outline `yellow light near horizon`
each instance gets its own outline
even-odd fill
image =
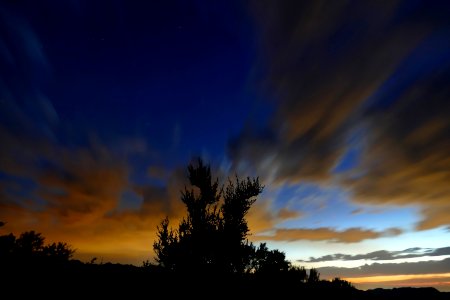
[[[401,281],[415,279],[429,279],[446,278],[450,278],[450,273],[438,273],[436,274],[424,274],[402,275],[381,275],[377,276],[357,277],[351,277],[343,278],[346,280],[356,284],[363,283],[377,283],[384,282]]]

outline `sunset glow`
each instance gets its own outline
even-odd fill
[[[396,285],[395,281],[404,281],[414,279],[444,279],[448,281],[435,281],[448,286],[449,282],[448,279],[450,279],[450,273],[444,273],[442,274],[426,274],[404,275],[391,275],[383,276],[385,275],[375,276],[363,277],[343,278],[356,284],[363,283],[371,283],[392,282],[392,285]],[[413,281],[409,281],[414,283],[414,285],[424,285],[424,283]]]

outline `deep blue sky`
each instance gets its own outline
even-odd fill
[[[239,134],[247,120],[261,118],[256,99],[262,96],[256,94],[251,79],[256,76],[254,67],[256,40],[254,29],[245,7],[240,6],[239,2],[203,3],[180,1],[135,2],[117,1],[85,1],[66,3],[55,1],[40,3],[23,1],[10,3],[1,10],[7,17],[7,26],[18,26],[25,38],[32,36],[36,44],[15,40],[10,31],[6,36],[6,42],[31,53],[14,53],[32,61],[18,69],[13,64],[3,69],[3,77],[8,78],[12,72],[15,78],[9,85],[24,103],[27,97],[39,93],[48,98],[64,130],[57,130],[57,141],[67,145],[85,143],[89,134],[94,134],[107,144],[123,137],[135,137],[144,138],[151,148],[159,154],[157,158],[160,163],[172,166],[187,162],[192,156],[205,154],[214,160],[220,160],[225,155],[227,141],[231,136]]]

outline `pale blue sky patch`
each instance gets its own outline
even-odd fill
[[[306,228],[329,227],[338,230],[343,230],[356,227],[369,228],[378,231],[382,231],[391,228],[400,228],[403,230],[413,230],[414,224],[420,221],[419,208],[416,206],[378,206],[360,205],[351,201],[351,194],[347,191],[337,186],[324,186],[311,183],[304,183],[296,185],[285,185],[277,189],[268,190],[265,197],[274,199],[272,206],[274,211],[278,211],[282,208],[287,208],[301,213],[301,217],[287,220],[277,224],[277,228]]]

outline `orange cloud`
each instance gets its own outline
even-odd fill
[[[293,219],[298,218],[302,216],[301,212],[292,210],[286,208],[282,208],[278,211],[277,215],[278,219],[285,220],[289,219]]]
[[[447,103],[447,96],[450,92],[448,87],[439,94],[431,96],[427,94],[427,88],[418,86],[414,94],[408,94],[399,100],[399,104],[384,116],[374,116],[371,121],[373,125],[373,134],[366,139],[367,146],[360,166],[355,172],[364,171],[364,175],[343,182],[353,189],[356,201],[366,204],[383,205],[416,205],[421,207],[422,219],[417,225],[417,229],[424,230],[450,224],[450,172],[450,154],[448,150],[450,146],[450,120],[442,115],[450,109],[449,105],[440,107],[440,103]],[[427,99],[433,97],[433,100],[417,104],[418,99]],[[423,85],[431,87],[431,83],[424,82]],[[416,105],[408,105],[409,101]]]
[[[43,139],[41,147],[36,147],[29,157],[31,163],[26,167],[20,164],[25,162],[18,160],[9,164],[16,170],[15,175],[34,183],[32,189],[27,190],[15,180],[1,180],[0,185],[0,220],[8,222],[2,230],[12,232],[17,235],[24,231],[33,230],[40,232],[50,241],[65,241],[77,249],[75,257],[88,260],[94,256],[103,258],[107,261],[141,263],[143,259],[153,258],[152,244],[156,236],[156,227],[166,215],[170,216],[175,226],[185,211],[179,193],[184,183],[184,173],[175,171],[167,178],[167,187],[134,186],[128,179],[130,168],[126,159],[114,153],[108,148],[97,142],[82,148],[71,149],[60,146],[49,146]],[[130,191],[142,199],[142,203],[134,209],[121,209],[120,205],[124,191]],[[37,160],[45,161],[45,166],[41,168],[33,162]],[[24,145],[16,144],[19,150]],[[10,169],[4,168],[4,172]]]
[[[393,229],[383,232],[378,232],[370,230],[366,230],[359,228],[352,228],[342,231],[337,231],[330,228],[317,228],[311,229],[299,228],[297,229],[275,229],[273,235],[258,235],[253,237],[252,240],[265,241],[287,241],[287,242],[300,240],[323,241],[329,241],[343,243],[354,243],[369,239],[374,239],[388,235],[397,235],[401,233],[401,231],[397,229]]]
[[[58,218],[61,223],[79,225],[91,222],[96,219],[100,218],[117,207],[121,195],[128,185],[128,167],[126,162],[116,159],[106,148],[95,146],[89,149],[81,149],[74,151],[62,149],[51,165],[38,174],[37,180],[40,186],[37,194],[46,200],[46,209],[48,213]]]
[[[270,202],[266,201],[256,201],[250,209],[247,217],[248,225],[251,234],[250,238],[254,240],[255,234],[272,228],[276,223],[276,219],[270,211],[269,206],[270,208]]]

